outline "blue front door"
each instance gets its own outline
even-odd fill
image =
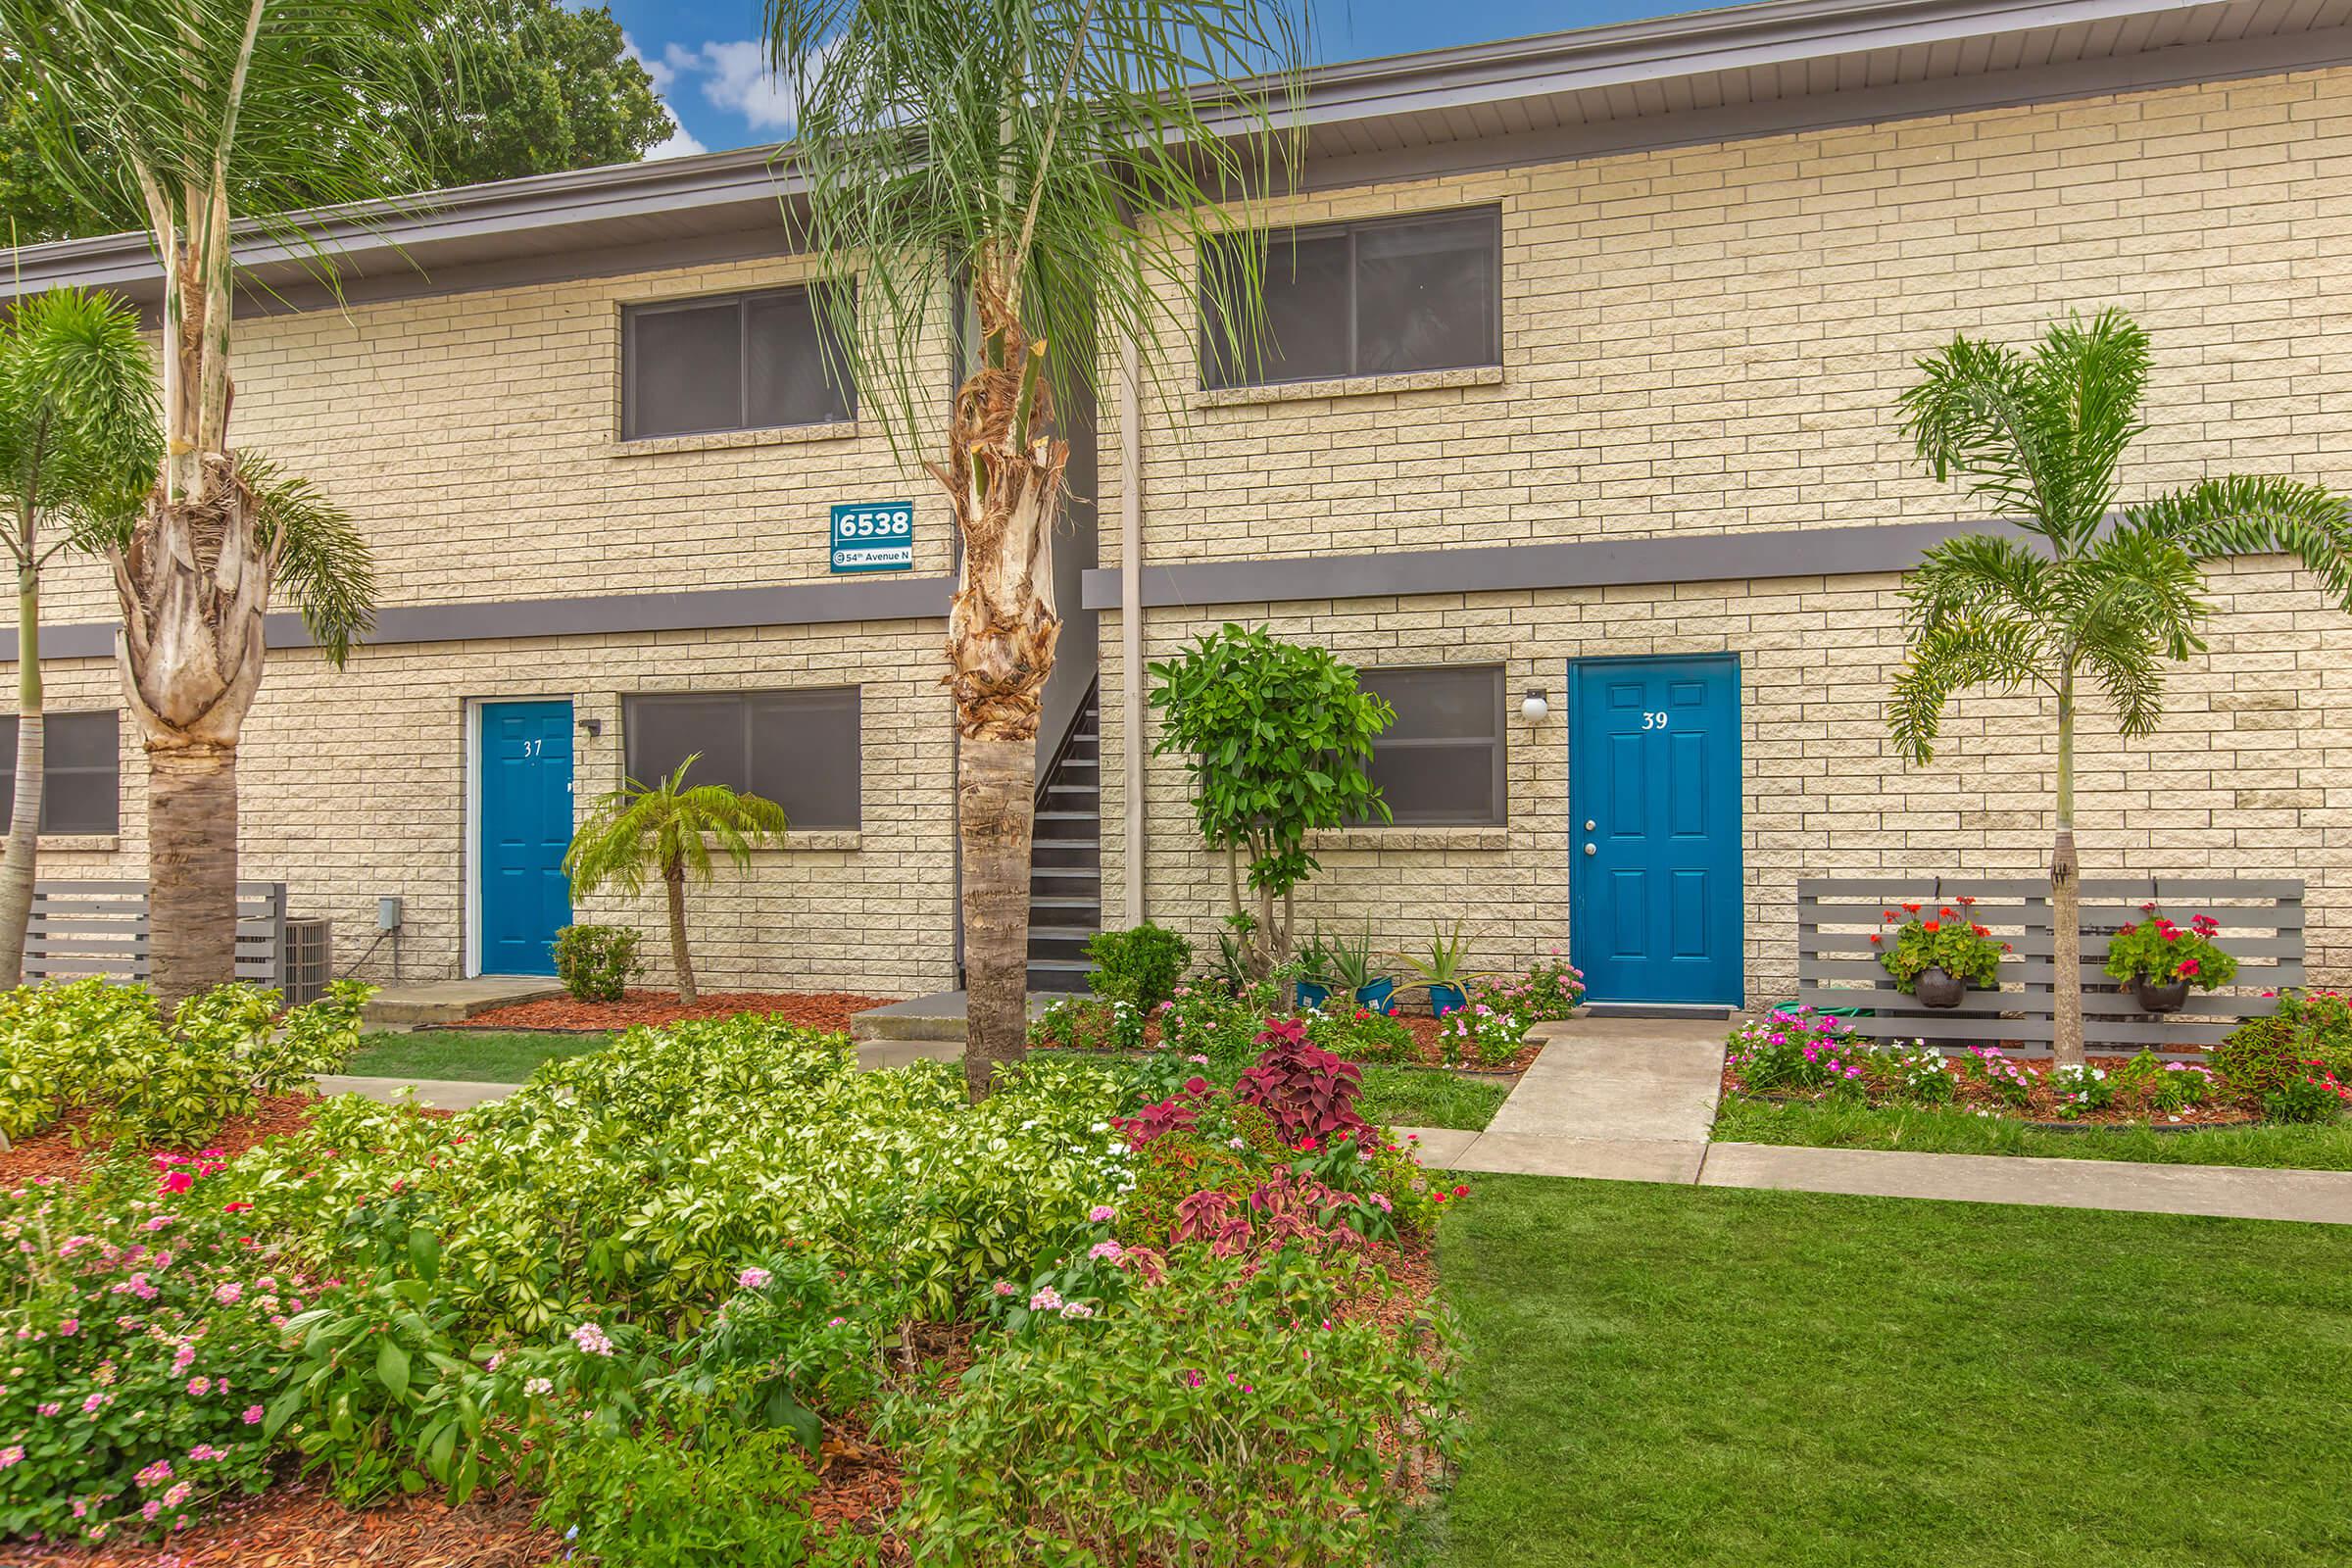
[[[560,700],[485,703],[479,707],[480,793],[477,829],[480,911],[480,972],[487,974],[554,974],[552,947],[557,931],[570,920],[569,888],[560,865],[572,835],[572,704]]]
[[[1743,1004],[1739,662],[1727,657],[1594,659],[1573,664],[1571,685],[1571,951],[1593,1002]]]

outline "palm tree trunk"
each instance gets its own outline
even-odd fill
[[[663,866],[670,941],[679,999],[681,1005],[693,1005],[699,998],[689,951],[685,907],[685,871],[682,861],[673,860]]]
[[[2056,834],[2052,862],[2054,1058],[2058,1064],[2081,1065],[2084,1059],[2081,953],[2080,876],[2075,841],[2074,761],[2075,714],[2072,671],[2062,677],[2058,698],[2058,736]]]
[[[957,808],[962,850],[962,908],[967,1000],[964,1063],[968,1092],[975,1102],[986,1096],[994,1070],[1025,1055],[1029,890],[1036,755],[1034,736],[1027,740],[965,739],[958,748]]]
[[[24,949],[37,865],[38,834],[45,774],[45,720],[38,633],[39,599],[37,567],[27,560],[18,569],[18,732],[12,811],[4,851],[0,851],[0,985],[12,988],[22,983]]]
[[[149,744],[149,950],[151,986],[167,1012],[191,996],[235,977],[238,809],[234,746],[157,746]]]

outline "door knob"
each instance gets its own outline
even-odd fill
[[[1583,826],[1588,833],[1594,831],[1596,824],[1595,820],[1592,819],[1587,819]]]
[[[1584,854],[1590,857],[1596,854],[1596,848],[1594,844],[1591,842],[1587,842],[1584,847]]]

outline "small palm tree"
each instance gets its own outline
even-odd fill
[[[2316,485],[2270,477],[2220,477],[2115,512],[2120,461],[2137,435],[2150,360],[2148,335],[2121,311],[2107,310],[2086,325],[2077,317],[2053,324],[2031,355],[1964,335],[1919,363],[1926,377],[1902,396],[1903,429],[1939,482],[1955,472],[2022,534],[1971,534],[1935,547],[1904,583],[1912,649],[1893,683],[1889,733],[1912,762],[1931,762],[1944,708],[1960,690],[1984,685],[2052,697],[2057,730],[2056,831],[2052,866],[2057,1060],[2080,1064],[2083,1054],[2074,784],[2076,718],[2085,682],[2112,707],[2127,737],[2150,735],[2161,721],[2165,665],[2204,651],[2205,562],[2246,554],[2292,553],[2352,612],[2352,534],[2344,500]]]
[[[942,348],[967,342],[934,474],[953,508],[963,546],[945,651],[958,732],[957,792],[968,1028],[963,1063],[972,1099],[986,1095],[993,1071],[1024,1054],[1029,866],[1040,701],[1061,626],[1053,598],[1052,545],[1069,450],[1054,428],[1055,400],[1153,366],[1163,341],[1191,340],[1194,303],[1167,283],[1195,275],[1201,244],[1233,228],[1227,197],[1281,186],[1299,145],[1274,123],[1273,104],[1297,99],[1306,32],[1303,0],[1153,0],[1153,4],[1041,4],[1034,0],[765,0],[763,29],[771,65],[798,99],[795,164],[807,186],[806,243],[834,275],[821,297],[845,371],[902,455],[933,440]],[[1241,246],[1231,308],[1243,338],[1263,339],[1258,250]]]
[[[685,888],[690,877],[699,885],[709,885],[713,873],[711,848],[715,843],[739,869],[749,869],[753,850],[765,842],[779,842],[787,827],[786,813],[776,803],[720,785],[685,786],[685,776],[701,754],[693,754],[654,787],[632,780],[599,800],[576,831],[563,862],[576,896],[583,898],[608,885],[633,897],[642,891],[647,870],[656,869],[665,887],[670,943],[680,1002],[691,1005],[698,997],[687,938]]]
[[[19,984],[34,881],[44,794],[45,721],[39,636],[41,573],[60,550],[97,551],[136,514],[159,459],[154,369],[135,311],[103,295],[61,288],[24,301],[0,325],[0,540],[15,566],[17,591],[18,727],[13,805],[0,865],[0,987]]]
[[[150,960],[155,991],[166,1006],[233,976],[237,865],[235,766],[242,726],[265,671],[264,618],[274,599],[294,601],[316,645],[337,665],[371,621],[373,582],[368,551],[342,513],[230,445],[237,243],[261,235],[311,264],[330,290],[341,276],[291,210],[425,184],[397,107],[439,101],[420,59],[444,38],[432,0],[0,0],[0,90],[26,107],[24,134],[49,176],[93,210],[141,212],[162,270],[160,431],[151,489],[134,520],[106,544],[124,622],[117,647],[127,706],[140,729],[149,765]]]

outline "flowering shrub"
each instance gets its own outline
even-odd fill
[[[1914,992],[1919,974],[1931,967],[1938,967],[1954,977],[1981,988],[1996,987],[2001,956],[2012,945],[1992,941],[1989,930],[1973,919],[1974,899],[1963,897],[1930,914],[1918,904],[1904,904],[1900,920],[1895,909],[1883,910],[1884,919],[1895,925],[1891,942],[1882,933],[1870,936],[1881,964],[1906,994]]]
[[[273,1246],[262,1245],[217,1202],[219,1162],[202,1157],[145,1167],[123,1162],[85,1190],[48,1179],[0,1198],[0,1237],[12,1243],[5,1278],[14,1330],[0,1399],[0,1533],[101,1542],[120,1535],[162,1535],[201,1517],[224,1496],[263,1490],[268,1480],[262,1407],[286,1373],[277,1328],[330,1284],[314,1280]]]
[[[907,1474],[899,1529],[922,1541],[926,1561],[968,1568],[1015,1568],[1043,1562],[1183,1562],[1190,1568],[1265,1564],[1276,1542],[1286,1563],[1361,1564],[1385,1560],[1401,1533],[1415,1474],[1452,1451],[1459,1426],[1450,1321],[1441,1310],[1394,1332],[1349,1314],[1350,1303],[1379,1288],[1372,1271],[1346,1255],[1316,1262],[1293,1249],[1247,1264],[1194,1248],[1171,1253],[1161,1282],[1136,1288],[1125,1309],[1092,1322],[1012,1342],[966,1373],[943,1407],[904,1397],[890,1402],[876,1432],[903,1448]]]
[[[2271,1119],[2283,1122],[2323,1122],[2336,1119],[2352,1100],[2352,1087],[2340,1081],[2325,1062],[2311,1061],[2302,1064],[2302,1070],[2285,1076],[2263,1101],[2264,1113]]]
[[[1863,1074],[1859,1038],[1841,1020],[1802,1005],[1792,1010],[1776,1009],[1765,1018],[1741,1024],[1731,1036],[1729,1060],[1743,1087],[1750,1092],[1808,1091],[1851,1085],[1859,1087]]]
[[[1518,1014],[1497,1008],[1483,998],[1447,1014],[1439,1032],[1448,1064],[1468,1061],[1482,1067],[1505,1067],[1516,1057],[1527,1028]]]
[[[2054,1067],[2050,1074],[2050,1082],[2059,1102],[2058,1115],[2066,1119],[2074,1119],[2086,1112],[2104,1108],[2115,1102],[2116,1089],[2105,1069],[2093,1065],[2065,1063]]]
[[[1586,994],[1582,971],[1567,960],[1560,947],[1552,947],[1547,957],[1538,962],[1523,976],[1487,978],[1474,984],[1473,995],[1498,1010],[1514,1014],[1530,1025],[1569,1018]]]
[[[1333,1011],[1310,1009],[1300,1015],[1310,1041],[1333,1054],[1364,1062],[1401,1062],[1418,1060],[1418,1052],[1413,1032],[1396,1017],[1334,999]]]
[[[2022,1107],[2031,1101],[2033,1090],[2033,1080],[2019,1064],[2005,1055],[1998,1047],[1972,1047],[1960,1063],[1963,1071],[1972,1080],[1987,1088],[1999,1099],[2013,1107]]]
[[[1922,1103],[1947,1102],[1954,1097],[1955,1081],[1941,1051],[1918,1039],[1908,1044],[1888,1043],[1868,1047],[1862,1059],[1874,1086],[1882,1086],[1902,1098]]]
[[[2210,991],[2230,983],[2236,975],[2236,960],[2213,941],[2220,925],[2211,915],[2197,914],[2186,931],[2162,915],[2154,903],[2140,906],[2145,920],[2126,925],[2110,940],[2104,969],[2110,977],[2128,983],[2141,978],[2159,986],[2184,980],[2200,991]]]

